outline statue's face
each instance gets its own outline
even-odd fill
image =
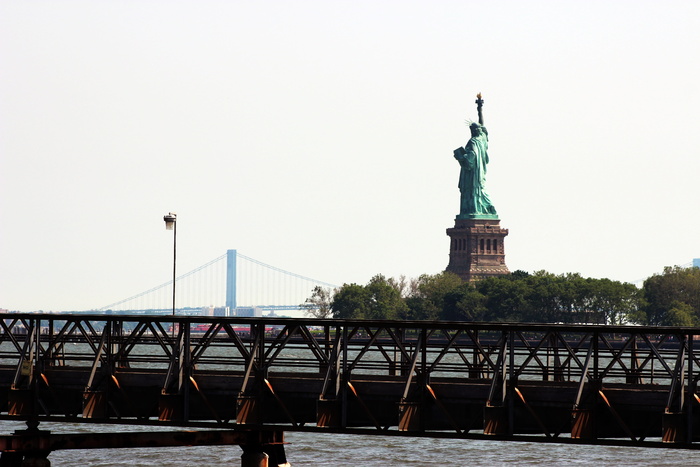
[[[473,136],[477,136],[480,134],[480,130],[477,124],[472,124],[471,126],[470,124],[471,135]]]

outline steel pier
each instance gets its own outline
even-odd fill
[[[263,445],[284,465],[283,430],[462,438],[486,438],[517,441],[604,444],[697,449],[700,444],[700,398],[696,392],[700,372],[695,349],[695,328],[487,323],[193,317],[30,314],[4,314],[0,323],[0,418],[27,421],[35,439],[45,439],[43,451],[61,448],[49,434],[39,432],[38,423],[46,421],[148,425],[221,429],[240,434],[221,437],[220,444],[241,444],[246,452]],[[24,432],[0,438],[3,459],[11,459]]]

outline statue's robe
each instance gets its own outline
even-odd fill
[[[464,216],[481,215],[497,215],[496,211],[488,195],[485,191],[485,183],[488,160],[488,135],[484,127],[481,127],[480,135],[472,136],[464,148],[459,148],[454,151],[454,156],[459,162],[461,167],[458,187],[461,193],[460,215]]]

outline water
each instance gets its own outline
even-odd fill
[[[614,465],[618,466],[647,465],[700,465],[700,451],[622,447],[565,445],[479,440],[460,440],[304,433],[287,432],[284,437],[289,444],[285,447],[288,460],[293,466],[397,466],[462,465],[485,466],[516,465]],[[58,451],[51,453],[49,459],[53,466],[145,466],[181,467],[196,465],[201,466],[239,466],[242,450],[237,446],[204,446],[193,447]],[[41,428],[64,433],[88,433],[92,430],[101,432],[118,431],[137,431],[139,427],[42,423]],[[22,422],[0,421],[0,432],[7,433],[26,427]]]

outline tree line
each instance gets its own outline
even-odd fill
[[[472,283],[465,282],[455,274],[444,272],[433,275],[422,275],[416,279],[388,278],[378,273],[365,285],[350,283],[335,289],[316,287],[302,306],[308,316],[319,318],[429,320],[553,323],[632,324],[675,326],[700,326],[700,268],[668,267],[644,281],[641,289],[633,284],[605,279],[585,278],[575,272],[557,275],[544,271],[533,272],[517,271],[507,275],[488,278]]]

